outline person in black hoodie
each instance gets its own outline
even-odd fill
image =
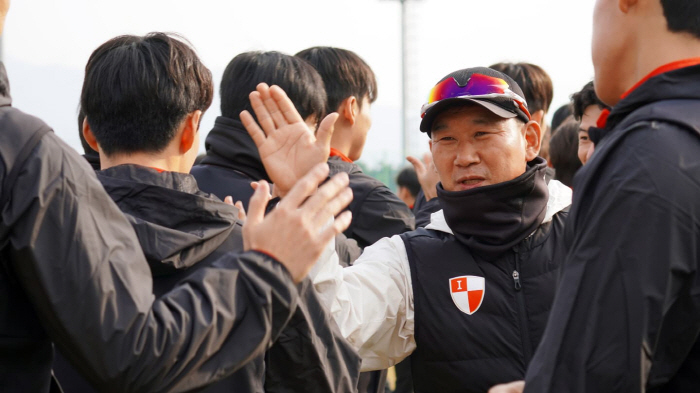
[[[329,162],[331,173],[347,172],[349,176],[354,195],[354,199],[348,209],[352,212],[354,218],[350,228],[344,233],[347,237],[356,240],[361,248],[367,247],[382,238],[413,230],[415,226],[415,221],[411,210],[383,183],[363,173],[361,168],[353,162],[360,159],[371,125],[371,103],[377,99],[377,85],[374,73],[364,60],[352,51],[330,47],[312,47],[299,52],[295,56],[309,62],[320,73],[326,93],[325,107],[327,112],[335,112],[339,114],[331,144],[331,155]]]
[[[371,125],[371,105],[377,98],[377,83],[374,73],[367,63],[354,52],[340,48],[326,47],[311,47],[294,55],[307,61],[320,73],[326,93],[325,107],[327,112],[335,112],[339,114],[331,144],[329,163],[332,173],[348,173],[354,198],[348,209],[352,212],[354,220],[344,234],[348,238],[355,240],[360,248],[364,248],[384,238],[415,229],[415,221],[412,210],[383,183],[364,173],[354,161],[360,159]],[[386,378],[386,372],[363,373],[360,383],[360,392],[383,392]]]
[[[220,86],[221,106],[221,116],[217,117],[214,127],[207,136],[205,141],[206,155],[199,165],[193,166],[191,173],[197,181],[201,190],[215,195],[222,199],[230,195],[235,202],[240,201],[245,210],[253,191],[250,183],[262,180],[271,181],[277,184],[276,189],[285,188],[286,178],[272,179],[260,157],[258,149],[239,119],[239,114],[245,110],[254,115],[248,95],[261,83],[279,86],[284,90],[310,129],[315,130],[326,113],[325,106],[326,95],[321,77],[310,64],[301,59],[278,52],[245,52],[234,57],[225,69]],[[342,265],[349,265],[360,255],[361,249],[355,241],[341,234],[336,237],[336,248]]]
[[[109,41],[96,50],[88,63],[81,101],[86,118],[83,126],[85,139],[92,149],[100,152],[102,170],[98,172],[98,178],[114,201],[127,216],[136,232],[154,277],[153,293],[159,297],[196,271],[207,268],[222,255],[243,250],[242,228],[237,208],[199,190],[195,179],[188,173],[197,154],[199,119],[210,103],[212,92],[211,76],[191,48],[170,36],[157,33],[143,37],[123,36]],[[268,379],[263,356],[255,357],[237,373],[203,390],[208,392],[221,391],[262,392],[286,391],[323,392],[352,391],[357,377],[357,357],[324,316],[325,312],[307,281],[299,289],[301,300],[298,309],[267,353]],[[56,376],[67,391],[83,391],[78,378],[58,362]],[[152,60],[147,68],[139,67],[144,57]],[[316,382],[313,386],[305,386],[310,378]],[[197,106],[189,107],[187,102],[195,102]],[[141,75],[134,83],[133,75]]]
[[[572,190],[555,180],[545,181],[546,162],[538,156],[541,136],[539,124],[530,119],[526,102],[517,83],[504,74],[484,66],[454,71],[437,83],[422,110],[420,129],[430,135],[432,156],[440,178],[436,193],[443,210],[435,213],[428,227],[383,239],[366,249],[353,266],[342,269],[328,262],[313,269],[313,281],[323,300],[328,304],[344,335],[358,350],[363,360],[362,371],[386,368],[410,356],[414,388],[417,393],[438,392],[447,393],[484,392],[498,381],[507,382],[515,375],[523,376],[544,329],[555,290],[559,268],[558,254],[565,244],[562,235]]]
[[[565,235],[570,245],[565,256],[558,290],[544,337],[526,375],[524,386],[525,392],[623,392],[696,392],[700,382],[700,167],[700,2],[693,0],[597,0],[594,12],[592,55],[595,72],[594,85],[598,97],[613,108],[601,114],[596,128],[588,130],[596,150],[574,179],[574,200]],[[524,390],[522,382],[491,389],[495,392],[518,392]]]
[[[230,196],[236,201],[241,201],[245,209],[253,192],[250,183],[261,180],[272,181],[266,170],[256,146],[238,118],[243,109],[253,113],[248,95],[261,82],[279,86],[285,91],[309,127],[314,131],[326,113],[324,108],[325,94],[320,77],[309,64],[291,56],[278,52],[245,52],[234,57],[225,69],[220,86],[221,108],[221,116],[217,117],[213,128],[207,136],[205,142],[206,156],[199,165],[193,167],[191,171],[203,191],[216,195],[221,199]]]

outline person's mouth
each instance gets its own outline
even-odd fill
[[[458,178],[456,182],[457,190],[461,191],[476,188],[482,186],[486,178],[479,176],[464,176],[459,178]]]

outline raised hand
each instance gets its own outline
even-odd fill
[[[265,209],[270,198],[268,182],[263,181],[259,182],[255,192],[249,203],[247,219],[243,227],[244,249],[261,251],[274,257],[286,267],[296,282],[300,282],[308,273],[322,253],[329,241],[348,227],[351,221],[351,213],[346,211],[336,217],[352,200],[353,194],[349,187],[347,174],[343,172],[333,177],[321,187],[317,186],[328,177],[329,169],[326,162],[315,166],[297,183],[271,213],[265,215]]]
[[[284,91],[278,86],[269,87],[264,83],[260,83],[254,92],[250,94],[251,105],[257,117],[258,124],[249,112],[243,111],[240,116],[242,122],[254,141],[258,149],[264,166],[268,174],[275,185],[275,190],[279,196],[285,196],[298,180],[304,176],[311,168],[320,163],[326,162],[330,153],[330,143],[334,124],[339,114],[333,113],[325,117],[317,130],[316,135],[310,130]]]
[[[439,177],[432,160],[432,155],[426,152],[423,156],[423,161],[411,156],[406,157],[407,159],[413,166],[422,189],[425,195],[426,200],[429,200],[437,196],[436,186],[439,181]]]

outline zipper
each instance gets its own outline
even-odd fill
[[[520,331],[523,355],[526,368],[529,363],[533,355],[533,350],[529,332],[529,326],[527,318],[527,314],[525,300],[525,296],[522,289],[521,273],[520,275],[521,268],[520,264],[521,254],[516,250],[514,255],[515,259],[514,268],[512,275],[514,282],[514,288],[516,292],[516,300],[518,308],[518,315],[520,322]]]

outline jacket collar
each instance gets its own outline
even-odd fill
[[[137,233],[141,245],[154,275],[170,274],[177,270],[193,266],[221,245],[228,237],[237,221],[238,209],[222,202],[215,197],[200,191],[194,178],[188,174],[164,171],[136,165],[127,164],[113,167],[96,173],[106,191],[127,217]]]
[[[547,205],[547,210],[542,224],[550,222],[556,214],[562,211],[571,205],[573,192],[571,188],[556,180],[552,180],[548,183],[549,199]],[[426,225],[426,229],[438,231],[454,235],[454,233],[445,220],[444,212],[442,209],[431,214],[430,224]]]
[[[444,190],[438,193],[443,209],[431,215],[431,223],[425,228],[455,235],[460,241],[485,258],[496,258],[535,231],[539,225],[551,221],[553,216],[571,204],[572,190],[554,179],[545,185],[543,173],[546,165],[543,160],[537,159],[530,164],[526,173],[512,181],[472,190],[452,193],[454,198],[446,203]],[[494,218],[496,211],[500,217]]]
[[[215,120],[215,124],[213,128],[206,137],[205,144],[207,155],[202,161],[202,164],[219,166],[235,170],[242,173],[252,179],[257,180],[263,179],[271,183],[271,181],[264,168],[256,145],[240,121],[221,116]]]
[[[674,99],[700,99],[700,79],[696,78],[700,70],[700,58],[692,58],[671,63],[658,68],[645,77],[623,94],[620,101],[609,112],[604,111],[598,121],[598,129],[611,130],[623,121],[625,117],[638,108],[656,101]]]

